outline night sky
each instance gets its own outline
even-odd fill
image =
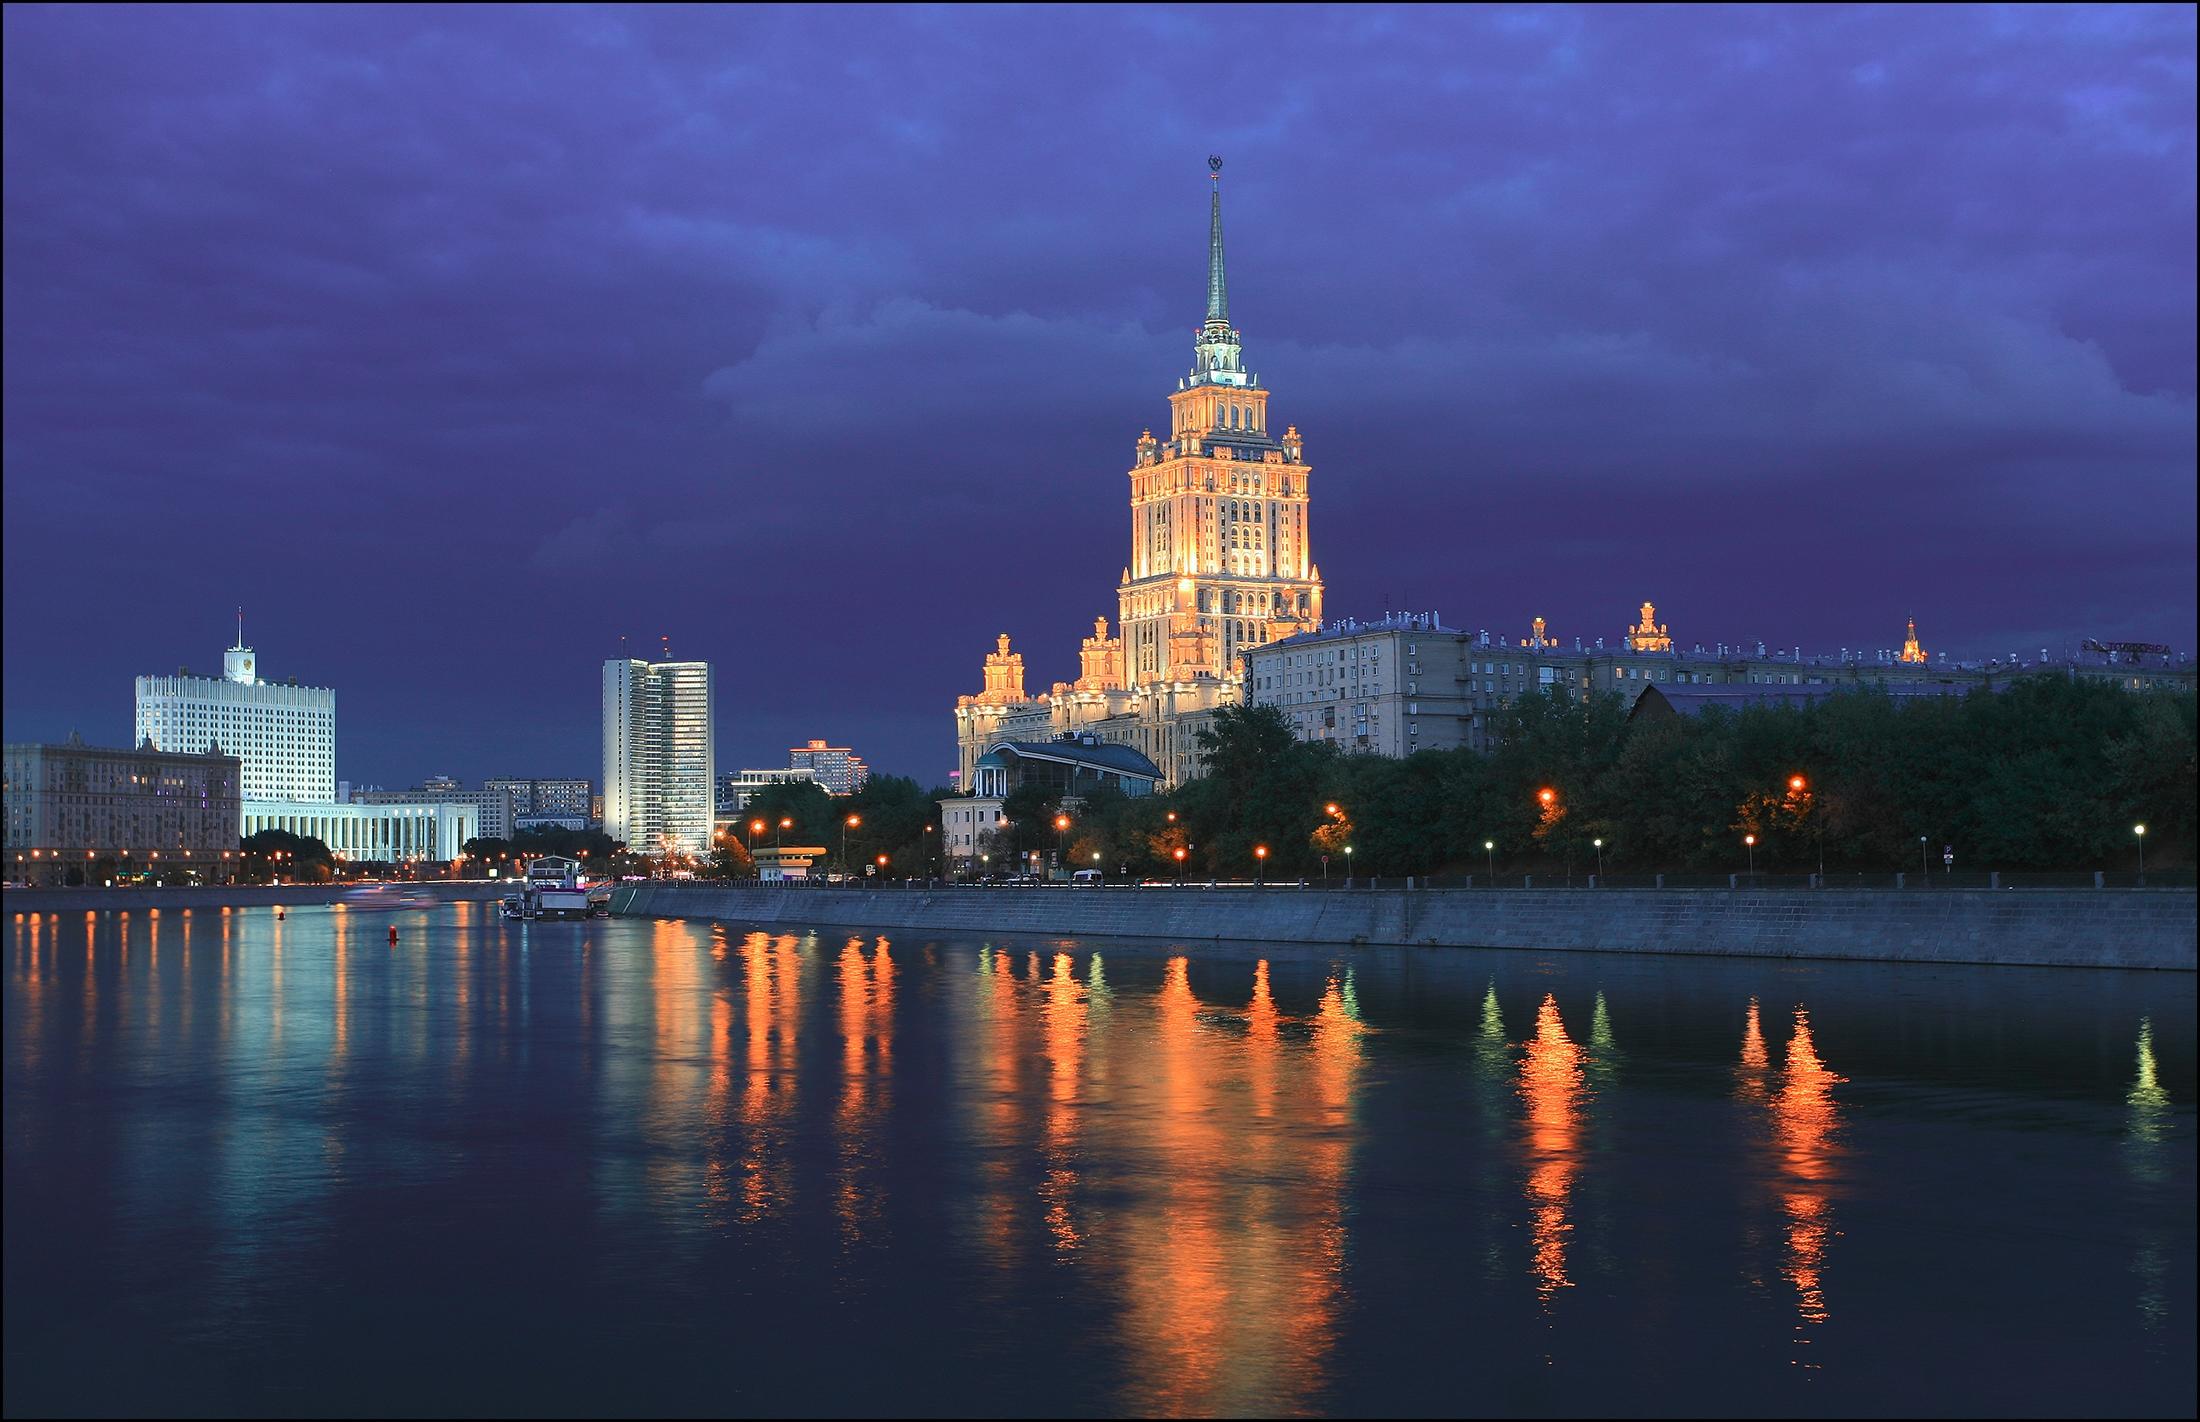
[[[1462,627],[1616,639],[1646,597],[1682,641],[1887,649],[1914,608],[1928,647],[1972,657],[2068,649],[2084,636],[2195,643],[2195,21],[2193,9],[1412,10],[668,11],[45,9],[5,9],[5,736],[127,742],[134,674],[218,668],[240,602],[266,671],[338,688],[338,775],[400,787],[429,774],[599,774],[599,664],[626,646],[715,664],[720,768],[783,764],[786,746],[821,735],[932,784],[953,764],[950,707],[1001,630],[1014,635],[1036,687],[1075,675],[1077,640],[1107,613],[1130,545],[1126,471],[1141,428],[1163,428],[1203,305],[1208,153],[1223,153],[1232,314],[1281,424],[1300,426],[1313,472],[1312,544],[1333,616],[1432,608]]]

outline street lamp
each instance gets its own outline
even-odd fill
[[[852,813],[845,817],[843,827],[841,860],[844,874],[849,865],[848,856],[848,830],[861,824],[861,815]]]
[[[1188,854],[1184,847],[1180,846],[1173,850],[1173,855],[1179,869],[1179,876],[1180,888],[1183,884],[1185,876],[1185,862]]]
[[[1489,872],[1493,887],[1495,879],[1494,866],[1494,840],[1485,839],[1485,849]]]
[[[783,816],[778,822],[775,832],[775,849],[782,846],[784,831],[793,827],[794,823],[793,818]]]
[[[1818,879],[1819,888],[1825,887],[1825,850],[1823,821],[1812,815],[1812,826],[1815,831],[1819,854],[1820,865]],[[1789,777],[1788,786],[1791,798],[1802,799],[1807,797],[1808,781],[1802,773],[1794,773]],[[1807,813],[1807,807],[1798,807],[1798,813]]]
[[[2142,823],[2134,825],[2134,833],[2138,856],[2138,864],[2139,886],[2143,887],[2145,882],[2144,857],[2144,836],[2146,832],[2146,826]]]
[[[1748,851],[1749,859],[1749,872],[1752,878],[1754,877],[1754,847],[1757,837],[1752,833],[1745,834],[1744,841]]]
[[[1055,856],[1055,864],[1066,866],[1065,836],[1071,822],[1068,815],[1058,813],[1054,820],[1054,826],[1057,831],[1057,848]]]
[[[1919,835],[1918,840],[1920,846],[1921,874],[1929,876],[1929,861],[1927,855],[1927,843],[1928,837],[1924,835]]]
[[[1352,857],[1354,853],[1354,846],[1347,844],[1341,849],[1347,860],[1347,887],[1351,887],[1354,882]]]
[[[748,825],[748,846],[753,860],[756,836],[766,827],[765,822],[760,819],[752,819]]]
[[[1268,854],[1268,847],[1263,844],[1255,846],[1254,853],[1256,860],[1256,884],[1263,882],[1262,875],[1265,859]]]
[[[1598,873],[1600,885],[1604,873],[1602,865],[1601,852],[1602,841],[1600,837],[1593,839],[1593,844],[1597,852]]]

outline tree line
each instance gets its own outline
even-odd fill
[[[1059,795],[1030,786],[1009,797],[1005,829],[981,846],[991,867],[1057,863],[1139,876],[1295,877],[1346,873],[1389,875],[1590,868],[1600,853],[1606,873],[1737,870],[1753,855],[1758,871],[1894,871],[1918,864],[1922,837],[1937,867],[1944,844],[1972,869],[2129,869],[2135,856],[2134,825],[2145,824],[2149,865],[2191,865],[2195,848],[2195,697],[2043,675],[1961,697],[1895,698],[1868,687],[1807,705],[1766,704],[1663,719],[1633,718],[1617,693],[1576,700],[1557,689],[1524,697],[1495,718],[1496,750],[1425,750],[1402,759],[1344,754],[1325,744],[1300,742],[1274,707],[1223,708],[1200,738],[1208,774],[1169,793],[1135,798],[1105,791],[1064,807]]]

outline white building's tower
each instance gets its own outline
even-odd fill
[[[242,610],[240,606],[237,613],[237,639],[234,645],[224,653],[224,680],[243,685],[252,685],[257,683],[256,660],[252,649],[244,643],[242,632]]]

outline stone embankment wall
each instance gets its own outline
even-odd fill
[[[1323,892],[1291,889],[1050,888],[842,890],[647,883],[621,887],[613,899],[615,914],[703,918],[758,925],[839,925],[872,930],[980,934],[1489,948],[2195,970],[2196,898],[2192,890],[1941,890],[1925,891],[1461,890]]]
[[[148,887],[8,888],[0,898],[0,910],[9,913],[201,908],[205,909],[316,905],[332,903],[361,885]],[[397,886],[441,901],[492,900],[513,889],[509,881],[421,881]]]

